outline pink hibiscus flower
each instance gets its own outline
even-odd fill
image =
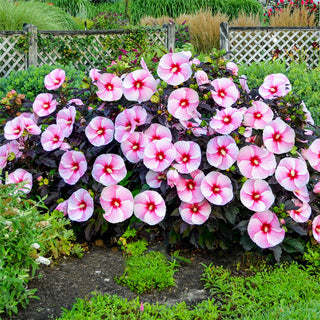
[[[66,183],[72,185],[76,184],[79,180],[85,173],[87,169],[87,162],[85,156],[82,152],[78,151],[67,151],[62,155],[59,166],[58,170],[60,175]]]
[[[18,189],[26,194],[30,193],[30,192],[32,189],[33,182],[32,178],[32,174],[27,171],[23,169],[16,169],[16,170],[12,172],[8,175],[6,180],[6,184],[16,184],[24,182],[25,183],[22,187]]]
[[[100,116],[96,116],[98,117],[93,118],[87,126],[85,130],[85,134],[91,144],[95,146],[101,146],[109,144],[113,139],[114,131],[114,126],[113,122],[109,119],[105,117]]]
[[[35,99],[33,103],[33,111],[40,117],[44,117],[49,115],[55,111],[57,106],[57,100],[53,99],[53,95],[49,93],[40,93]]]
[[[249,209],[253,211],[260,212],[268,210],[274,202],[275,198],[269,185],[266,181],[259,179],[248,179],[243,185],[240,191],[240,199],[243,205]]]
[[[65,71],[60,69],[55,69],[47,75],[45,77],[44,82],[46,89],[51,90],[55,90],[57,89],[64,83],[65,79]]]
[[[172,188],[176,186],[180,178],[178,171],[174,168],[173,167],[169,169],[166,174],[166,178],[168,186],[170,186]]]
[[[182,202],[179,208],[179,212],[183,221],[184,221],[188,224],[193,225],[200,225],[207,221],[210,215],[211,211],[211,207],[209,203],[204,198],[204,200],[198,203],[190,203]]]
[[[61,127],[56,124],[52,124],[54,125],[49,125],[46,130],[42,133],[41,138],[41,144],[44,150],[47,151],[51,151],[58,148],[62,145],[64,137],[63,131]]]
[[[228,62],[226,65],[226,70],[228,70],[232,72],[232,76],[233,75],[237,76],[238,75],[239,67],[233,62]]]
[[[147,144],[147,137],[141,132],[133,132],[127,139],[127,140],[121,142],[121,149],[124,155],[129,161],[133,163],[137,163],[139,161],[143,158],[145,148]]]
[[[180,173],[190,173],[198,169],[200,165],[201,161],[201,151],[200,147],[196,142],[188,141],[179,141],[174,144],[175,150],[176,148],[177,154],[175,160],[176,162],[178,162],[173,165],[179,172]]]
[[[320,215],[318,215],[313,219],[312,226],[312,231],[314,239],[318,242],[320,242]]]
[[[88,191],[84,189],[80,189],[76,191],[75,191],[68,200],[68,211],[67,209],[69,219],[73,221],[80,222],[86,221],[92,217],[94,210],[94,203],[93,199]]]
[[[176,118],[180,120],[188,120],[192,118],[196,109],[199,104],[199,98],[198,94],[195,90],[188,88],[181,88],[173,91],[170,95],[168,99],[168,109],[169,113],[173,115]]]
[[[155,140],[159,140],[168,139],[171,143],[172,139],[172,135],[170,129],[162,125],[155,123],[153,124],[151,124],[149,128],[144,132],[147,137],[148,137],[149,143]]]
[[[259,93],[263,99],[274,99],[278,97],[282,97],[286,95],[290,90],[291,92],[291,85],[289,80],[285,75],[281,74],[277,73],[279,74],[271,74],[267,76],[264,80],[263,84],[259,87]]]
[[[176,182],[176,185],[178,196],[182,201],[189,203],[196,203],[200,202],[204,199],[204,195],[202,193],[200,188],[202,180],[203,180],[205,176],[203,172],[201,170],[197,170],[191,173],[192,179],[186,179],[181,177],[180,176]]]
[[[320,171],[320,139],[315,139],[309,147],[306,153],[306,157],[309,163],[312,168],[318,171]]]
[[[169,167],[175,158],[176,156],[176,151],[172,143],[167,139],[160,140],[155,140],[146,145],[144,152],[143,163],[147,168],[157,172],[162,171]]]
[[[76,114],[76,110],[74,106],[70,106],[69,108],[64,108],[57,113],[56,120],[57,124],[62,128],[64,136],[68,138],[71,134],[73,130],[73,125],[75,121]]]
[[[146,223],[150,225],[154,225],[158,223],[164,219],[166,212],[166,207],[165,203],[163,199],[159,193],[155,191],[148,191],[150,190],[139,193],[134,199],[134,213],[137,218]]]
[[[310,217],[312,212],[310,205],[307,203],[303,203],[298,200],[299,199],[294,199],[293,201],[295,206],[299,207],[299,209],[293,210],[288,210],[287,212],[293,220],[299,223],[303,223],[307,221]]]
[[[201,183],[201,191],[205,198],[210,202],[216,205],[222,206],[230,202],[233,198],[233,189],[232,184],[230,178],[223,174],[219,172],[212,171],[206,176],[204,178]]]
[[[264,128],[263,133],[263,141],[266,148],[271,152],[277,154],[282,154],[288,152],[293,148],[295,141],[295,131],[287,124],[280,118],[276,118],[276,119],[272,121]]]
[[[56,208],[54,209],[61,212],[64,214],[65,217],[68,213],[68,200],[66,200],[58,204]]]
[[[147,121],[147,115],[148,117],[146,110],[142,107],[139,105],[135,105],[137,106],[134,106],[130,109],[129,109],[133,116],[134,121],[135,121],[137,126],[140,126],[146,123]]]
[[[275,246],[282,242],[285,236],[285,230],[281,227],[277,216],[271,211],[267,210],[268,211],[258,212],[253,214],[249,221],[248,228],[247,226],[248,233],[252,241],[260,247],[264,249]]]
[[[22,136],[22,135],[24,131],[25,125],[21,117],[17,117],[12,120],[8,121],[5,125],[4,130],[4,137],[8,140],[12,140],[17,139]]]
[[[207,145],[206,155],[208,163],[211,165],[222,170],[225,170],[231,167],[236,160],[239,150],[235,141],[232,137],[228,135],[218,136],[213,138],[209,141]]]
[[[104,73],[102,74],[101,74],[96,83],[98,90],[96,93],[99,98],[104,101],[116,101],[120,99],[122,95],[122,83],[121,79],[117,76],[113,74],[109,73]]]
[[[189,62],[190,58],[186,55],[182,53],[170,53],[163,55],[158,64],[157,73],[160,78],[166,82],[171,85],[178,85],[186,81],[191,77],[192,71],[191,66]]]
[[[224,107],[225,108],[230,107],[236,102],[239,97],[239,92],[237,88],[231,79],[227,78],[219,78],[221,79],[216,79],[211,82],[211,84],[214,88],[214,90],[211,90],[212,97],[215,102],[216,103],[220,106]]]
[[[294,195],[301,201],[304,203],[309,202],[310,200],[309,192],[307,187],[305,186],[302,187],[293,191]]]
[[[123,160],[119,155],[113,154],[103,154],[98,156],[95,161],[93,166],[92,173],[93,178],[98,182],[106,186],[114,185],[118,183],[126,177],[127,171],[125,164]]]
[[[94,68],[89,71],[89,75],[93,83],[94,83],[95,85],[98,80],[101,74],[100,75],[100,70]]]
[[[250,90],[247,84],[247,77],[245,75],[241,75],[239,78],[239,80],[241,87],[246,93],[250,93]]]
[[[158,172],[150,170],[149,170],[146,175],[146,183],[152,188],[159,188],[162,182],[166,180],[166,174],[163,172]]]
[[[276,160],[274,154],[263,148],[261,148],[255,145],[250,145],[242,148],[239,152],[237,160],[237,164],[242,175],[243,175],[247,178],[254,179],[264,179],[271,175],[275,172],[276,164]]]
[[[313,193],[317,193],[316,194],[320,193],[320,181],[316,183],[313,189]]]
[[[136,115],[129,109],[125,109],[125,110],[118,114],[115,120],[115,140],[121,143],[123,141],[127,140],[130,135],[135,131],[137,124],[134,117]]]
[[[195,74],[195,78],[198,86],[205,85],[205,84],[209,84],[210,80],[209,82],[208,76],[206,72],[202,70],[198,70]]]
[[[33,135],[39,135],[41,134],[41,130],[40,128],[31,117],[26,117],[22,115],[18,116],[22,119],[24,126],[27,132]]]
[[[253,101],[251,107],[247,109],[245,113],[244,114],[243,125],[251,127],[255,129],[264,129],[268,122],[269,123],[273,118],[274,114],[272,110],[268,105],[263,102],[259,101]]]
[[[281,159],[275,172],[275,177],[279,184],[285,189],[291,191],[301,188],[307,185],[309,181],[309,174],[307,166],[305,161],[301,159],[293,158],[285,158]]]
[[[0,146],[0,169],[2,169],[6,167],[8,158],[10,153],[10,147],[8,142],[7,144]]]
[[[117,223],[122,222],[129,218],[133,215],[133,197],[130,191],[126,188],[122,186],[118,185],[112,185],[103,189],[101,194],[100,201],[102,207],[105,212],[103,216],[108,222],[113,223]]]
[[[157,83],[153,76],[148,72],[142,69],[136,70],[128,74],[125,78],[122,83],[122,88],[125,98],[130,101],[137,101],[140,103],[146,101],[148,101],[151,97],[156,91],[157,87]]]
[[[216,131],[221,134],[229,134],[234,130],[238,128],[241,125],[243,117],[242,113],[238,110],[238,109],[229,107],[222,110],[218,111],[216,115],[214,116],[210,122],[210,127]]]

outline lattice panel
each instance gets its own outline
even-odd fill
[[[75,66],[82,66],[88,71],[93,68],[104,66],[107,66],[107,60],[116,60],[118,57],[113,49],[113,41],[120,41],[125,35],[116,33],[112,34],[71,35],[65,34],[59,35],[55,35],[44,33],[38,33],[38,40],[40,40],[38,47],[38,65],[48,64],[53,65],[62,60],[62,54],[63,50],[67,50],[71,49],[71,56],[74,50],[76,52],[72,61]],[[148,41],[151,45],[157,43],[161,44],[165,46],[167,41],[166,36],[166,30],[160,30],[148,34]],[[47,46],[40,45],[41,40],[46,40],[47,37]]]
[[[15,34],[13,35],[0,36],[0,77],[5,77],[9,75],[13,71],[26,70],[26,55],[20,52],[16,45],[21,35],[19,34]]]
[[[253,62],[259,62],[269,60],[271,60],[275,51],[278,53],[278,59],[286,58],[286,61],[301,59],[306,62],[309,67],[314,67],[319,66],[319,50],[313,47],[312,43],[319,43],[320,41],[319,30],[313,30],[247,30],[241,31],[229,29],[229,49],[231,52],[231,58],[239,63],[251,64]]]

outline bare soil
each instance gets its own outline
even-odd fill
[[[61,316],[62,312],[61,307],[71,309],[77,298],[82,298],[89,297],[91,292],[96,291],[102,293],[115,294],[131,300],[138,296],[126,287],[117,284],[114,280],[114,276],[119,276],[123,273],[125,260],[123,256],[122,252],[110,248],[92,247],[81,259],[70,257],[62,259],[56,264],[48,267],[43,265],[40,269],[41,278],[32,280],[29,284],[30,289],[37,288],[36,294],[41,300],[32,299],[27,308],[20,310],[18,314],[8,319],[13,320],[38,320],[55,319]],[[184,301],[189,305],[194,305],[205,299],[209,298],[208,292],[204,289],[201,277],[204,268],[203,264],[208,265],[211,263],[218,265],[229,266],[234,264],[241,255],[241,250],[234,249],[230,252],[226,251],[220,252],[210,252],[202,250],[184,250],[180,251],[180,255],[191,260],[191,263],[182,262],[181,266],[174,276],[176,282],[175,286],[160,292],[156,291],[140,295],[140,301],[154,303],[172,305]]]

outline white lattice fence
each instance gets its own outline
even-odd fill
[[[130,33],[135,38],[135,31],[123,30],[75,31],[37,31],[35,27],[28,25],[24,31],[18,32],[4,32],[0,31],[0,77],[6,76],[13,71],[24,70],[31,64],[38,66],[46,64],[50,65],[54,65],[58,62],[63,63],[71,61],[75,66],[88,71],[92,68],[100,66],[104,66],[108,59],[116,60],[118,57],[114,49],[116,42],[121,43],[122,39]],[[167,27],[147,30],[147,40],[150,46],[155,44],[174,49],[174,24]],[[23,51],[17,42],[22,36],[26,38],[24,44],[27,53],[23,55]]]
[[[220,48],[230,52],[229,58],[239,63],[251,64],[253,62],[259,62],[269,60],[276,54],[279,59],[285,58],[287,61],[294,60],[304,60],[309,67],[316,67],[320,65],[319,58],[319,50],[317,46],[320,42],[320,27],[305,28],[303,27],[292,28],[294,27],[286,28],[250,27],[229,27],[224,22],[220,29]]]
[[[20,38],[23,34],[23,32],[1,32],[0,35],[0,76],[6,77],[10,72],[15,71],[24,70],[26,67],[26,57],[25,53],[21,50],[17,49],[17,44]]]

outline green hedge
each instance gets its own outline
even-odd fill
[[[262,13],[263,7],[258,1],[254,0],[180,0],[131,0],[129,10],[131,23],[137,24],[143,16],[151,16],[157,18],[163,16],[177,17],[182,14],[191,14],[201,9],[211,8],[213,15],[219,11],[228,15],[230,19],[237,17],[240,12],[244,12],[250,14]]]
[[[44,85],[44,77],[49,73],[56,68],[64,69],[69,79],[71,78],[75,80],[74,84],[79,88],[84,75],[84,73],[76,69],[72,66],[66,66],[58,65],[54,66],[44,65],[45,66],[37,67],[31,66],[25,71],[12,72],[8,77],[4,78],[0,78],[0,100],[12,89],[16,91],[21,94],[25,94],[27,99],[32,100],[40,93],[46,92]]]
[[[320,78],[320,68],[311,69],[308,70],[305,64],[292,63],[287,71],[286,66],[284,62],[272,61],[267,62],[259,63],[254,63],[249,66],[246,65],[240,66],[239,75],[243,74],[247,75],[249,88],[260,86],[267,75],[273,73],[283,73],[288,77],[292,85],[294,92],[302,98],[311,113],[316,125],[320,125],[320,116],[319,112],[320,102],[320,92],[319,88]]]

